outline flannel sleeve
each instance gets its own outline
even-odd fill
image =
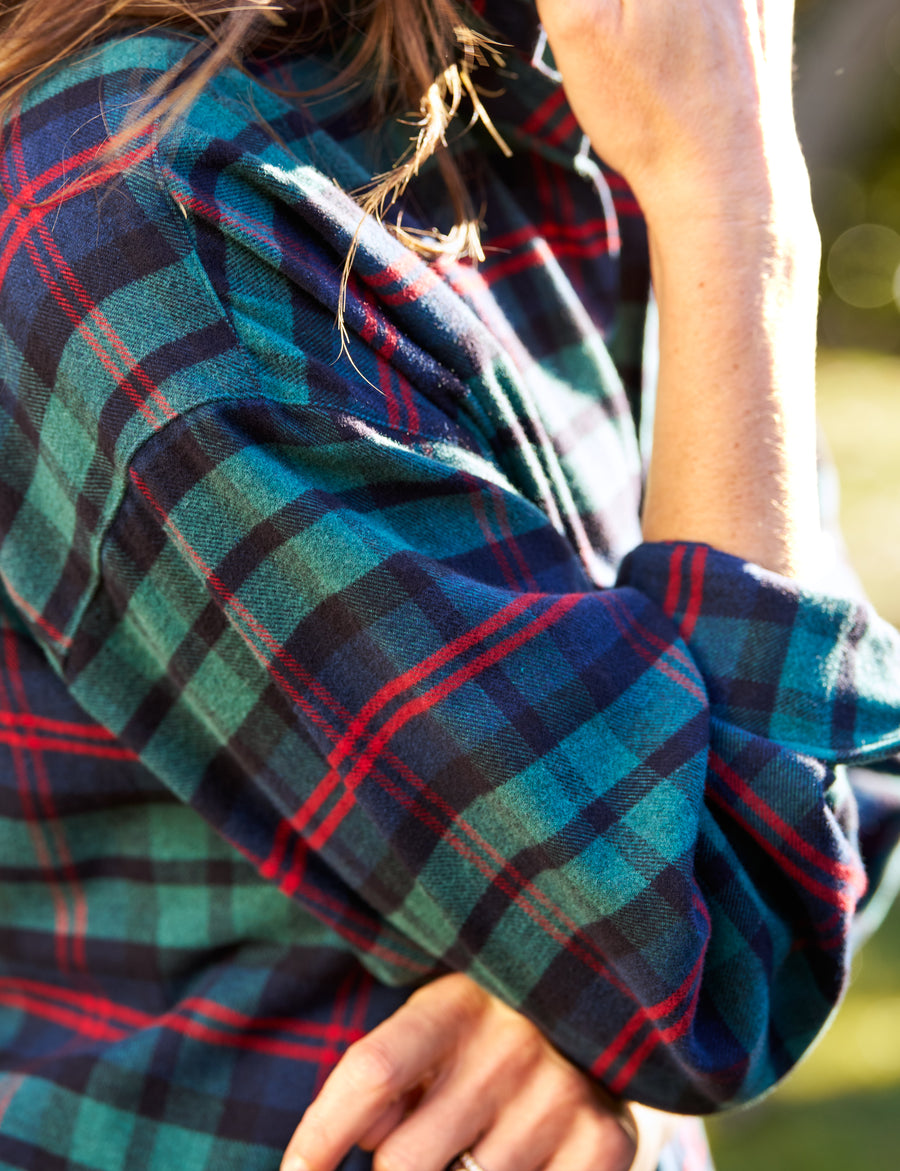
[[[202,181],[222,165],[197,163],[193,191],[170,193],[136,156],[133,174],[98,197],[90,186],[68,193],[49,219],[11,201],[15,243],[6,257],[17,295],[4,297],[4,583],[79,701],[285,892],[340,931],[382,981],[409,984],[450,967],[464,971],[534,1019],[561,1050],[615,1091],[676,1112],[711,1110],[761,1093],[795,1062],[827,1020],[843,988],[849,927],[865,885],[848,798],[834,764],[882,758],[900,746],[900,644],[866,606],[820,595],[700,545],[641,545],[625,560],[614,588],[596,589],[565,531],[510,474],[470,404],[422,374],[427,396],[402,375],[402,354],[365,368],[385,382],[343,375],[311,353],[329,312],[315,306],[316,288],[336,279],[316,253],[265,255],[250,213],[266,201],[245,190],[241,234],[203,207]],[[258,290],[269,316],[233,300],[209,259],[228,249],[232,273],[255,264],[272,275]],[[306,284],[305,339],[273,338],[283,313],[292,262]],[[190,209],[203,221],[189,248],[181,215]],[[365,319],[359,332],[373,352],[384,336]],[[13,186],[34,171],[26,151]]]
[[[140,454],[107,548],[102,597],[103,648],[86,663],[68,659],[75,695],[108,718],[145,761],[289,893],[299,893],[314,858],[432,962],[460,969],[533,1017],[561,1048],[618,1092],[679,1110],[704,1109],[760,1093],[800,1055],[827,1018],[842,989],[849,926],[866,881],[832,762],[877,756],[897,747],[897,696],[888,694],[885,669],[898,653],[896,638],[862,607],[802,594],[796,587],[703,546],[641,546],[627,559],[616,589],[561,592],[509,588],[479,516],[502,507],[512,534],[505,548],[555,543],[545,518],[521,498],[436,459],[415,454],[356,419],[312,412],[281,416],[258,402],[185,422]],[[409,971],[379,955],[380,938],[369,959],[382,979],[410,979]]]

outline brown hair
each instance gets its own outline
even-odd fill
[[[125,132],[130,136],[151,122],[174,118],[224,64],[239,64],[249,51],[280,47],[303,38],[328,37],[338,61],[345,62],[327,88],[331,90],[364,81],[369,85],[375,109],[382,115],[401,115],[412,109],[415,132],[408,150],[389,172],[375,177],[367,189],[354,193],[363,209],[381,219],[430,156],[435,155],[454,210],[455,226],[448,234],[411,235],[398,223],[392,227],[407,245],[429,255],[438,252],[482,258],[477,219],[461,175],[445,147],[447,127],[466,98],[472,105],[472,120],[480,120],[506,151],[482,105],[471,75],[478,65],[503,62],[494,43],[472,25],[474,14],[461,8],[466,0],[342,0],[341,20],[335,33],[328,0],[287,0],[293,18],[289,27],[277,0],[0,0],[0,123],[8,116],[30,84],[73,52],[88,46],[113,27],[139,22],[149,27],[181,27],[204,35],[202,51],[188,56],[191,67],[164,79]]]

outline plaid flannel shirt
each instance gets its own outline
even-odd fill
[[[145,32],[112,39],[46,77],[7,128],[0,177],[0,568],[3,583],[0,676],[0,1167],[52,1169],[273,1168],[308,1098],[347,1044],[401,1003],[411,985],[458,968],[533,1018],[563,1052],[618,1093],[684,1112],[711,1110],[761,1093],[793,1064],[826,1022],[844,986],[850,926],[867,881],[863,861],[881,865],[897,833],[890,802],[868,801],[862,833],[841,762],[885,759],[900,746],[899,639],[864,604],[814,592],[702,545],[640,543],[637,414],[648,261],[640,216],[626,187],[587,151],[555,79],[519,60],[487,101],[513,156],[509,160],[477,128],[452,145],[485,212],[486,263],[424,262],[373,221],[363,225],[347,297],[348,350],[334,329],[341,265],[360,218],[351,191],[400,152],[402,131],[371,132],[364,100],[345,93],[304,105],[273,87],[314,88],[334,66],[312,54],[223,72],[163,136],[139,135],[118,160],[97,155],[151,81],[185,55],[185,37]],[[429,227],[447,213],[435,167],[427,167],[405,202],[405,224]],[[535,34],[528,4],[498,14],[519,44]]]

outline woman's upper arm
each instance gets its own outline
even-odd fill
[[[852,679],[864,680],[878,654],[897,651],[860,609],[803,597],[790,585],[701,546],[644,546],[631,555],[614,590],[512,589],[480,523],[496,502],[492,483],[415,452],[357,418],[250,401],[195,411],[146,444],[129,468],[129,487],[104,545],[101,591],[85,613],[66,666],[73,692],[288,893],[315,892],[322,866],[432,961],[460,968],[536,1018],[561,1047],[622,1091],[682,1109],[755,1091],[777,1074],[780,1051],[804,1044],[838,993],[844,972],[840,941],[865,882],[849,832],[842,827],[827,759],[883,753],[897,743],[896,697],[860,699]],[[566,546],[532,504],[506,491],[507,548]],[[412,974],[374,949],[373,963],[388,980]]]
[[[310,355],[338,278],[310,232],[291,236],[244,174],[230,224],[202,201],[204,175],[227,182],[227,142],[208,176],[196,160],[192,237],[157,172],[139,167],[117,185],[71,193],[45,218],[19,208],[2,313],[8,352],[4,390],[4,582],[82,703],[258,866],[260,874],[339,929],[384,980],[413,981],[448,966],[463,970],[533,1018],[563,1051],[619,1092],[671,1110],[702,1110],[762,1091],[798,1057],[827,1016],[844,980],[844,938],[863,877],[828,762],[884,754],[898,746],[897,641],[863,608],[818,597],[702,546],[642,545],[624,562],[616,588],[597,590],[561,522],[540,508],[480,427],[466,388],[422,370],[428,395],[407,379],[389,314],[376,314],[367,341],[377,388]],[[271,322],[229,295],[210,259],[219,253],[270,274]],[[279,342],[286,271],[307,282],[309,348]],[[22,164],[31,181],[40,176],[26,149]],[[11,207],[21,181],[7,177]]]
[[[833,808],[832,772],[820,759],[885,751],[897,744],[896,699],[861,701],[851,681],[880,653],[897,653],[859,610],[801,597],[792,587],[701,546],[643,546],[625,563],[622,585],[608,590],[511,589],[480,520],[496,503],[492,483],[410,450],[365,422],[339,413],[285,410],[260,400],[196,409],[145,444],[132,463],[124,500],[104,541],[99,588],[80,621],[64,665],[73,693],[142,756],[149,767],[251,857],[264,876],[321,911],[331,882],[345,930],[385,979],[414,979],[422,960],[458,967],[536,1018],[559,1046],[622,1092],[684,1109],[760,1090],[818,1026],[843,981],[842,937],[865,882],[850,837]],[[530,503],[506,491],[507,547],[565,545]],[[394,929],[368,938],[372,916],[353,922],[354,898]],[[693,626],[690,648],[678,634]]]

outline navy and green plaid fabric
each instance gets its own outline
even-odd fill
[[[360,218],[349,192],[398,155],[404,130],[372,131],[363,97],[346,93],[304,104],[284,91],[319,86],[335,67],[310,53],[224,72],[160,139],[142,134],[115,160],[100,153],[150,84],[189,50],[184,36],[145,32],[111,39],[43,81],[7,127],[0,180],[0,567],[3,585],[0,672],[0,1168],[119,1170],[273,1168],[307,1100],[348,1043],[397,1006],[413,984],[459,968],[532,1017],[563,1051],[618,1093],[685,1112],[709,1110],[758,1095],[794,1063],[826,1021],[844,985],[850,927],[867,882],[863,862],[881,866],[897,832],[890,802],[868,796],[862,823],[840,762],[885,759],[900,747],[900,640],[862,604],[811,591],[701,545],[640,543],[637,411],[647,267],[643,227],[628,190],[586,150],[554,77],[516,58],[486,97],[511,159],[477,128],[452,144],[485,216],[486,263],[424,262],[374,222],[363,225],[347,298],[348,350],[334,327],[342,263]],[[405,226],[448,224],[435,168],[427,168],[404,203]],[[533,37],[528,5],[508,13],[512,36]]]

